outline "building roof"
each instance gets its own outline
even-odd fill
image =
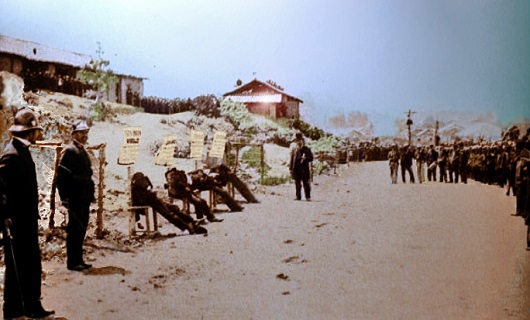
[[[0,34],[0,52],[3,52],[24,57],[30,60],[37,61],[58,63],[78,67],[82,67],[89,63],[92,58],[91,56],[48,47],[37,43],[11,38]]]
[[[255,79],[240,86],[234,90],[223,94],[223,97],[228,98],[236,102],[253,103],[278,103],[282,101],[282,96],[286,96],[291,99],[303,103],[301,99],[287,94],[282,90],[268,83],[264,82]]]
[[[88,64],[95,58],[92,56],[49,47],[33,42],[13,38],[6,36],[0,34],[0,53],[4,52],[10,54],[20,56],[32,61],[56,63],[66,65],[82,68]],[[148,79],[141,77],[116,73],[118,75],[138,79]]]

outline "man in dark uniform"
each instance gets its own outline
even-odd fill
[[[56,312],[45,310],[41,303],[41,276],[42,272],[41,255],[38,236],[39,205],[37,179],[35,165],[28,147],[42,138],[42,130],[34,113],[28,109],[22,109],[15,114],[14,125],[8,129],[13,137],[4,150],[0,160],[0,179],[5,185],[3,199],[6,207],[0,210],[4,242],[5,268],[5,280],[3,313],[4,319],[12,319],[24,317],[37,318],[45,318],[54,314]]]
[[[67,269],[75,271],[81,271],[92,266],[86,263],[83,258],[83,245],[89,220],[90,203],[94,200],[95,187],[92,178],[93,173],[89,156],[85,148],[88,138],[89,128],[85,121],[79,120],[73,122],[72,139],[63,152],[58,168],[56,181],[59,193],[62,203],[68,210],[67,241]]]
[[[401,165],[401,170],[402,182],[406,184],[406,172],[410,173],[409,174],[410,183],[415,183],[415,180],[412,168],[412,164],[414,156],[414,152],[409,145],[405,145],[402,150],[401,155],[400,163]]]
[[[438,159],[438,153],[434,147],[435,146],[431,144],[429,148],[427,160],[427,175],[428,181],[436,181],[436,171]]]
[[[290,171],[295,182],[296,200],[301,200],[301,188],[303,184],[306,202],[311,200],[311,191],[310,180],[311,176],[310,165],[313,160],[313,155],[311,149],[305,145],[305,142],[302,134],[298,133],[296,135],[296,147],[293,151],[291,155],[290,166]]]

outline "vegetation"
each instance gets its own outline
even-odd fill
[[[298,130],[303,133],[303,135],[311,139],[312,140],[318,140],[322,137],[326,135],[326,133],[321,129],[317,127],[313,126],[312,126],[299,118],[292,120],[290,126],[294,129]]]
[[[235,102],[231,100],[223,100],[220,104],[220,114],[224,117],[233,125],[236,130],[239,130],[241,125],[252,121],[251,115],[248,110],[245,104],[239,102]]]
[[[143,97],[141,100],[141,104],[145,112],[159,114],[172,114],[190,111],[194,111],[198,115],[204,115],[208,117],[214,117],[216,118],[221,116],[220,107],[220,103],[216,96],[211,94],[209,95],[202,95],[192,99],[183,99],[179,98],[171,99],[167,99],[155,97]]]
[[[279,177],[266,176],[262,178],[261,183],[262,185],[269,186],[274,186],[283,184],[288,182],[292,179],[291,178],[287,176]]]
[[[81,83],[90,85],[96,92],[96,96],[94,104],[89,112],[88,118],[92,120],[100,120],[106,117],[105,113],[107,109],[100,99],[106,93],[108,97],[108,91],[111,85],[117,82],[118,78],[112,70],[108,68],[111,62],[100,57],[103,53],[100,45],[98,41],[98,58],[95,60],[91,60],[89,64],[77,72],[76,79]]]

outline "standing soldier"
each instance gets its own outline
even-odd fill
[[[467,184],[467,181],[469,166],[468,164],[470,155],[469,156],[469,151],[467,147],[463,147],[463,143],[461,143],[460,146],[460,175],[462,183]]]
[[[393,184],[397,184],[398,174],[399,160],[399,156],[398,149],[397,145],[394,145],[390,151],[388,155],[391,180],[392,185]]]
[[[85,148],[88,138],[89,128],[85,121],[78,120],[73,123],[72,139],[63,152],[59,165],[56,181],[62,203],[68,210],[67,241],[67,269],[75,271],[80,271],[92,267],[83,260],[83,246],[89,219],[90,203],[95,200],[94,196],[95,188],[92,178],[93,173],[89,156]]]
[[[525,149],[526,145],[525,141],[519,141],[516,145],[517,158],[516,163],[515,188],[516,192],[516,216],[521,216],[526,219],[527,219],[530,207],[527,202],[528,202],[528,191],[530,164],[530,157],[529,152],[526,148]],[[530,220],[526,220],[528,225],[528,223]]]
[[[413,175],[412,164],[414,156],[414,152],[410,146],[406,144],[403,148],[401,155],[401,168],[402,182],[406,184],[406,172],[410,173],[409,174],[410,183],[415,183],[414,174]]]
[[[34,318],[45,318],[56,313],[44,309],[41,303],[41,276],[42,272],[41,253],[39,246],[38,231],[39,210],[38,189],[35,165],[28,147],[42,138],[42,130],[34,113],[28,109],[22,109],[16,113],[13,126],[8,129],[13,137],[4,150],[0,160],[0,178],[5,184],[3,199],[6,207],[0,210],[4,243],[5,277],[3,315],[5,320],[25,317]]]
[[[459,181],[460,167],[460,153],[459,148],[457,143],[455,143],[451,152],[450,151],[449,162],[449,182],[452,183],[458,183]]]
[[[425,182],[425,164],[427,160],[427,155],[426,151],[424,147],[418,147],[416,150],[415,156],[416,160],[416,167],[417,171],[418,181],[420,184],[424,182]]]
[[[429,148],[427,160],[427,168],[428,166],[427,173],[427,177],[428,181],[432,181],[430,180],[436,181],[436,170],[438,158],[438,152],[435,150],[434,145],[431,144]]]

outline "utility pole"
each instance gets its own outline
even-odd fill
[[[412,118],[411,120],[411,115],[417,112],[415,112],[409,109],[408,112],[404,112],[407,114],[407,119],[406,124],[408,128],[408,145],[410,146],[412,145],[411,132],[411,126],[413,123]]]

